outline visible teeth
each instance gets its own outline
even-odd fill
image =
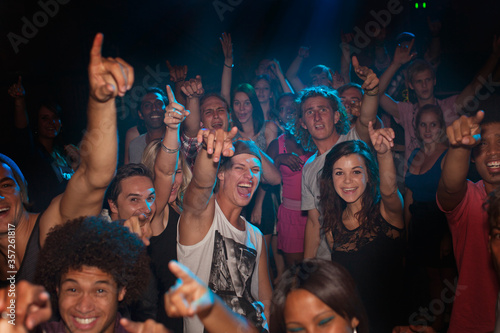
[[[239,186],[241,187],[250,188],[251,186],[251,184],[240,184]]]
[[[496,168],[500,167],[500,161],[493,161],[495,162],[491,162],[487,163],[487,166],[490,167]]]
[[[89,318],[81,318],[75,317],[75,319],[78,323],[86,325],[87,324],[89,324],[96,320],[96,318],[95,317]]]
[[[11,208],[1,208],[0,211],[1,212],[7,211]]]

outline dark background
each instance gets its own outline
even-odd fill
[[[6,92],[21,74],[27,93],[28,110],[39,98],[56,98],[63,108],[63,136],[65,141],[77,144],[86,125],[85,111],[88,93],[86,72],[89,51],[95,33],[104,32],[103,56],[120,56],[135,68],[136,76],[135,87],[126,100],[118,100],[120,137],[135,123],[135,101],[139,100],[142,88],[151,85],[164,86],[169,83],[165,60],[169,59],[173,65],[189,65],[188,78],[200,74],[207,90],[219,90],[223,59],[219,37],[224,30],[232,34],[235,64],[233,82],[238,83],[251,80],[256,64],[264,57],[277,57],[285,71],[296,55],[300,45],[311,47],[311,55],[304,64],[301,74],[306,79],[308,69],[319,62],[338,70],[340,53],[340,31],[353,31],[354,27],[365,31],[368,22],[375,20],[369,12],[386,10],[389,1],[289,0],[195,0],[177,1],[155,0],[105,0],[101,1],[61,0],[62,4],[54,0],[0,0],[0,101],[1,105],[0,140],[8,140],[13,121],[13,102]],[[387,26],[389,51],[392,55],[394,37],[403,30],[416,33],[418,50],[424,50],[428,41],[427,18],[442,20],[442,32],[443,60],[438,72],[438,93],[458,92],[470,81],[489,55],[494,34],[500,35],[500,1],[489,0],[459,1],[429,0],[424,8],[415,9],[415,1],[391,1],[404,8],[401,13],[392,16]],[[19,44],[17,54],[8,37],[14,34],[23,38],[23,28],[33,35],[26,42]],[[39,19],[37,31],[26,29],[26,21],[33,23],[35,18]],[[367,63],[371,46],[363,49],[360,61]],[[41,3],[48,5],[53,13],[44,17]]]

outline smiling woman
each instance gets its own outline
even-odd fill
[[[398,306],[399,302],[398,297],[402,272],[402,237],[403,228],[402,203],[396,184],[395,170],[391,152],[389,148],[395,133],[390,129],[373,130],[370,122],[370,136],[377,154],[377,161],[368,146],[362,141],[346,141],[335,146],[327,155],[320,180],[320,204],[323,210],[323,230],[332,252],[331,260],[344,266],[354,278],[367,312],[370,323],[370,332],[390,332],[400,318]]]

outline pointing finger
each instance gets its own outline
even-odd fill
[[[170,86],[168,85],[166,86],[167,96],[170,104],[171,103],[175,103],[177,102],[175,98],[174,94]]]
[[[90,54],[90,65],[97,65],[100,63],[101,59],[101,52],[102,48],[103,40],[104,37],[102,33],[98,33],[95,37],[93,43]]]

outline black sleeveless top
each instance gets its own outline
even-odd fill
[[[151,269],[157,280],[158,288],[158,308],[157,321],[161,323],[174,332],[183,332],[183,318],[171,318],[166,315],[164,305],[164,294],[168,291],[170,287],[174,285],[177,279],[170,271],[168,267],[169,260],[177,260],[177,242],[176,238],[177,234],[177,227],[179,218],[179,214],[169,205],[169,217],[167,226],[161,234],[150,238],[150,244],[148,247],[148,253],[151,259]]]
[[[362,301],[366,309],[369,321],[370,332],[391,332],[393,327],[399,322],[401,303],[398,301],[402,286],[404,242],[402,237],[403,229],[396,228],[381,218],[372,231],[366,234],[362,235],[359,227],[353,230],[349,230],[343,226],[343,231],[333,235],[334,245],[332,252],[332,261],[339,263],[346,268],[354,279]]]

